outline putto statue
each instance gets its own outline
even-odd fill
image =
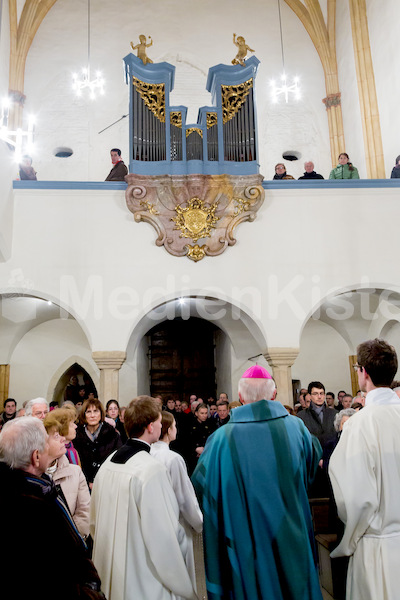
[[[245,67],[245,59],[248,52],[255,52],[255,50],[251,49],[246,43],[244,38],[241,35],[236,38],[236,34],[234,32],[233,37],[233,43],[238,47],[238,51],[235,58],[231,61],[233,65],[239,64]]]
[[[150,43],[146,44],[146,36],[144,35],[140,35],[139,38],[139,44],[135,45],[131,41],[131,46],[133,50],[138,50],[137,54],[138,58],[142,60],[143,64],[145,65],[149,63],[153,63],[153,61],[147,56],[146,52],[146,48],[147,48],[153,45],[153,41],[151,37],[152,36],[148,36]]]

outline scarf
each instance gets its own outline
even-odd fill
[[[58,493],[55,485],[51,478],[48,475],[44,474],[40,478],[29,474],[26,479],[29,483],[35,486],[37,495],[56,502],[64,519],[72,534],[78,544],[82,545],[85,550],[87,550],[87,546],[80,534],[74,522],[68,507],[64,498]]]

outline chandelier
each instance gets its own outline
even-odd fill
[[[28,117],[28,127],[26,131],[21,128],[14,130],[9,129],[9,116],[10,102],[9,98],[3,99],[0,118],[0,138],[15,150],[15,159],[17,163],[21,162],[23,153],[29,154],[33,154],[33,144],[35,120],[33,116]]]
[[[292,81],[289,81],[285,72],[284,49],[281,17],[280,0],[278,0],[278,6],[279,22],[281,46],[281,52],[283,72],[280,78],[278,85],[275,81],[271,81],[271,100],[276,104],[281,94],[285,99],[287,104],[290,96],[292,93],[295,100],[299,100],[301,97],[301,90],[299,84],[299,77],[294,77]]]
[[[80,75],[74,73],[72,77],[73,80],[72,87],[78,97],[82,96],[83,90],[88,89],[89,93],[89,97],[92,101],[96,99],[96,94],[98,93],[102,95],[104,94],[104,86],[105,82],[100,71],[96,71],[95,77],[91,80],[90,63],[90,0],[88,0],[88,43],[87,62],[87,66],[82,69]]]

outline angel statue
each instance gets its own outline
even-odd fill
[[[144,35],[140,35],[139,38],[139,44],[133,46],[133,42],[131,42],[131,46],[133,50],[138,50],[137,54],[138,58],[142,60],[143,64],[145,65],[149,63],[153,63],[153,62],[146,54],[146,48],[152,46],[153,42],[151,36],[148,36],[150,43],[146,44],[146,36]]]
[[[235,58],[231,61],[233,65],[239,64],[245,67],[245,59],[248,52],[256,52],[246,44],[245,40],[241,35],[236,38],[236,34],[234,32],[233,37],[233,43],[238,47],[238,51]]]

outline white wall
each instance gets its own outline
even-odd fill
[[[25,335],[17,346],[10,361],[10,377],[9,396],[15,398],[19,408],[23,402],[39,396],[51,401],[53,390],[48,387],[54,375],[67,360],[72,356],[71,365],[75,362],[75,357],[82,358],[84,362],[92,365],[94,371],[98,370],[91,356],[91,352],[86,339],[77,322],[71,319],[61,319],[46,322],[34,328]],[[99,377],[94,380],[97,389],[99,389]]]
[[[400,253],[400,241],[397,233],[398,189],[359,188],[322,191],[309,189],[267,190],[266,199],[254,222],[241,224],[236,230],[237,244],[219,256],[194,263],[186,258],[176,258],[155,245],[156,233],[148,223],[135,223],[126,206],[123,192],[49,190],[15,191],[14,247],[12,258],[5,264],[0,264],[0,292],[14,290],[9,282],[14,269],[22,269],[25,278],[32,282],[32,293],[60,303],[80,321],[93,350],[125,350],[133,331],[144,315],[163,301],[190,295],[212,296],[240,306],[249,315],[260,333],[260,340],[254,344],[275,347],[297,347],[302,327],[323,297],[336,290],[353,289],[361,284],[382,289],[399,287],[397,257]],[[374,231],[374,239],[391,239],[391,251],[383,261],[375,244],[351,244],[335,243],[337,239],[353,240],[355,225],[362,232]],[[380,218],[375,218],[378,206]]]
[[[292,368],[292,378],[300,380],[301,386],[306,388],[311,381],[320,381],[325,385],[326,391],[333,391],[336,397],[338,391],[343,389],[351,393],[351,383],[348,358],[349,354],[347,344],[339,334],[330,326],[324,323],[310,319],[303,331],[300,342],[300,352]]]

